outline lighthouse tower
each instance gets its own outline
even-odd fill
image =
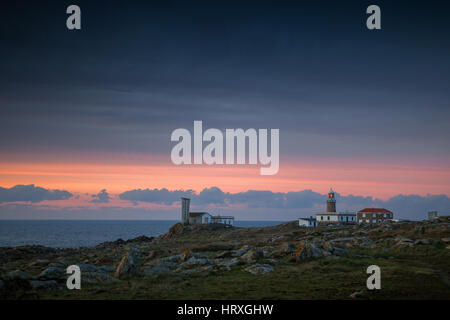
[[[327,205],[327,212],[336,212],[336,204],[335,195],[334,191],[330,188],[330,190],[328,194]]]

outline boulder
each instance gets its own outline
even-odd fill
[[[348,242],[352,243],[355,242],[356,238],[354,237],[348,237],[344,238],[338,238],[328,241],[333,244],[336,243],[343,243]]]
[[[166,257],[160,258],[159,261],[162,262],[173,262],[177,263],[181,261],[183,257],[182,253],[177,255],[174,255]]]
[[[117,267],[116,271],[114,275],[115,277],[119,277],[124,275],[128,275],[137,274],[139,271],[140,266],[141,262],[141,252],[140,247],[136,246],[131,246],[123,257],[121,261]]]
[[[221,259],[219,258],[228,258],[232,256],[232,251],[223,251],[221,252],[214,257]]]
[[[235,251],[233,255],[237,257],[239,257],[243,255],[248,251],[252,248],[251,247],[247,245],[243,245],[245,246],[242,246],[239,250]]]
[[[316,258],[324,256],[330,254],[326,251],[321,249],[313,243],[307,240],[303,240],[300,244],[296,252],[296,255],[297,261],[303,260],[311,258]]]
[[[60,279],[66,276],[66,272],[64,269],[55,267],[49,267],[47,268],[39,274],[37,278],[41,280],[44,279],[49,279],[47,280],[54,279]]]
[[[237,265],[239,263],[239,259],[238,258],[235,258],[231,259],[225,259],[217,261],[217,265],[221,266],[230,267]]]
[[[246,268],[245,267],[245,271],[249,272],[256,275],[260,275],[272,272],[274,271],[274,269],[271,265],[267,264],[255,264]]]
[[[431,244],[431,241],[428,239],[417,239],[414,243],[414,245],[427,245]]]
[[[243,261],[249,263],[253,262],[264,257],[264,253],[263,252],[264,251],[252,249],[254,250],[250,250],[239,258]]]
[[[216,264],[216,262],[214,259],[206,258],[201,258],[191,257],[186,261],[181,264],[181,267],[186,267],[186,266],[190,267],[196,265],[203,265],[212,264]]]
[[[282,244],[284,245],[281,246],[281,250],[282,249],[284,253],[289,254],[294,253],[296,250],[296,246],[294,244],[290,243],[286,243],[288,242]]]
[[[191,256],[191,251],[189,250],[185,250],[183,254],[181,254],[180,260],[183,262],[188,260]]]
[[[323,241],[320,243],[320,247],[326,251],[333,251],[333,248],[331,244],[327,241]]]

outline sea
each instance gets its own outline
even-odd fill
[[[114,241],[120,238],[124,240],[135,238],[142,235],[150,237],[155,237],[167,232],[171,226],[180,221],[168,220],[0,220],[0,247],[12,247],[26,245],[39,245],[56,248],[75,248],[80,247],[93,246],[106,241]],[[234,226],[248,228],[252,227],[260,227],[276,225],[283,223],[285,221],[235,221]]]

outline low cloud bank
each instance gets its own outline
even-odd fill
[[[244,192],[234,193],[224,192],[216,187],[204,188],[201,192],[197,193],[192,190],[178,190],[170,191],[166,189],[139,189],[127,191],[119,195],[120,199],[130,201],[134,203],[144,202],[171,205],[179,202],[180,197],[190,197],[193,206],[207,206],[212,205],[230,209],[235,204],[243,205],[249,208],[272,209],[280,209],[280,218],[284,209],[298,209],[302,214],[309,212],[312,216],[315,212],[325,210],[326,195],[310,190],[305,190],[293,192],[275,192],[263,190],[249,190]],[[393,211],[396,217],[412,219],[424,219],[428,211],[434,210],[446,214],[450,213],[450,198],[445,195],[428,195],[424,196],[414,195],[398,195],[386,200],[381,200],[377,198],[351,195],[343,196],[337,193],[337,211],[356,211],[366,207],[382,207]]]
[[[92,198],[95,198],[91,201],[89,202],[93,203],[109,203],[109,202],[111,198],[106,190],[107,189],[103,189],[97,194],[96,195],[92,195]]]
[[[10,188],[6,188],[0,187],[0,203],[11,202],[18,202],[23,201],[35,203],[41,202],[47,200],[65,200],[70,198],[73,196],[70,192],[63,190],[52,190],[34,186],[34,184],[29,185],[17,185]]]

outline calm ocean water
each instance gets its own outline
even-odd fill
[[[49,247],[67,248],[71,247],[92,246],[107,241],[113,241],[119,238],[126,240],[137,237],[141,235],[152,236],[157,236],[166,233],[169,228],[178,221],[149,220],[141,221],[130,220],[126,221],[120,220],[33,220],[0,220],[0,246],[41,245]],[[281,221],[236,221],[234,226],[243,227],[257,227],[275,225],[282,223]]]

